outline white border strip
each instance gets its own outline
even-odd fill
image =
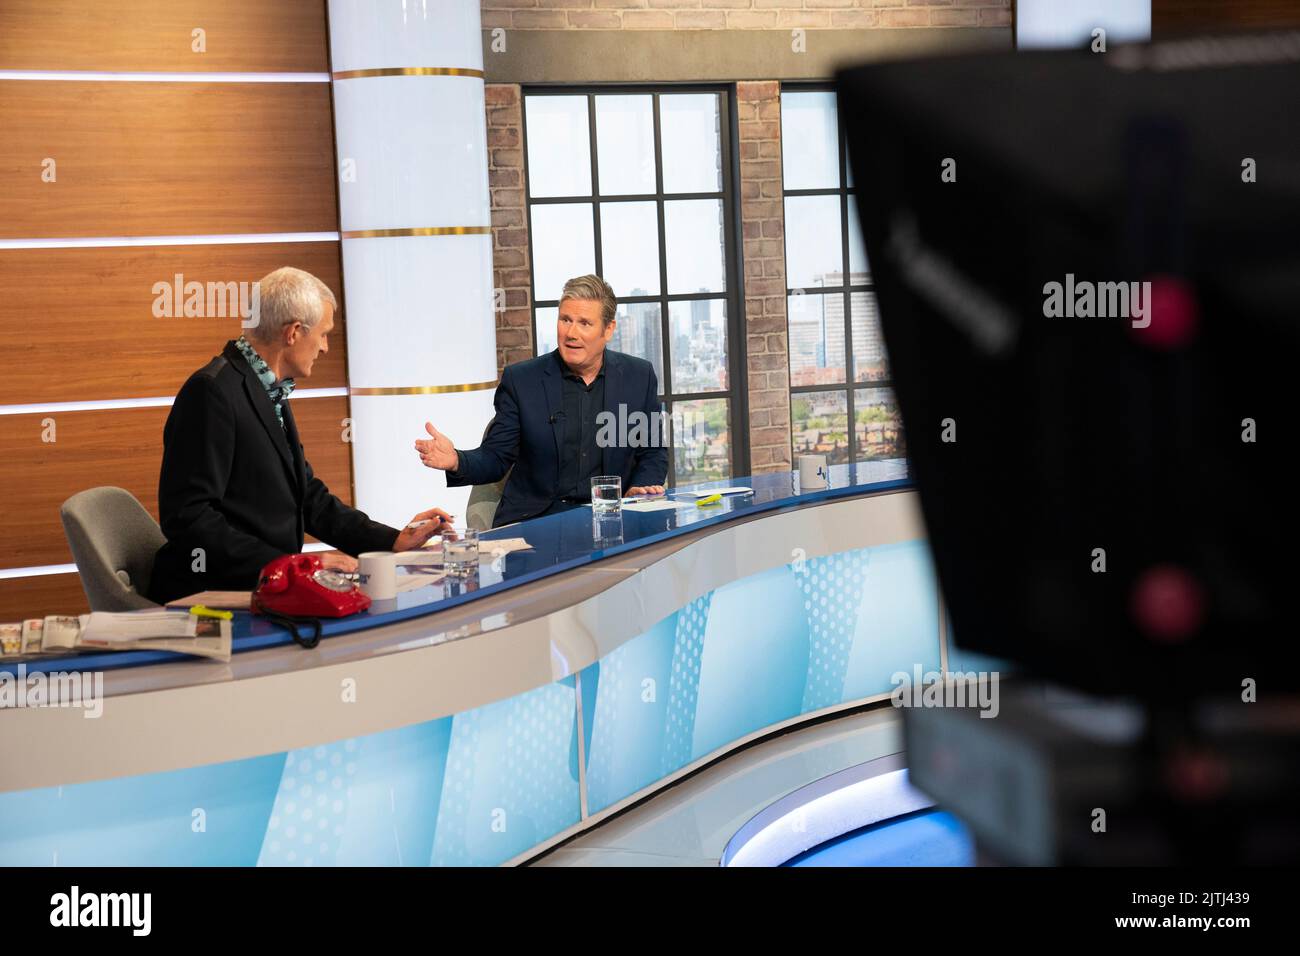
[[[0,580],[42,576],[69,573],[76,573],[78,569],[75,564],[62,564],[58,565],[23,567],[18,568],[0,569]]]
[[[176,82],[197,83],[206,82],[229,83],[330,83],[330,73],[218,72],[207,73],[185,72],[135,72],[0,70],[0,80],[35,81],[151,82]]]
[[[108,410],[147,407],[167,407],[174,403],[175,396],[95,400],[72,402],[0,405],[0,416],[9,415],[56,413],[95,410]],[[344,397],[348,396],[348,387],[337,387],[297,389],[289,396],[290,400],[311,398]]]
[[[170,246],[317,242],[339,241],[341,237],[339,232],[310,232],[306,233],[288,233],[119,237],[33,238],[0,239],[0,250],[7,249],[90,248],[103,247]]]
[[[0,569],[0,580],[26,578],[78,572],[78,567],[74,564],[55,565]],[[318,552],[332,550],[334,546],[321,542],[306,542],[303,547],[303,553]]]

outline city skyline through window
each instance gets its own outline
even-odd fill
[[[792,456],[821,452],[833,464],[905,456],[905,444],[877,313],[873,282],[862,241],[844,138],[839,128],[835,92],[817,87],[786,85],[781,92],[782,142],[787,282],[787,322],[790,377]]]

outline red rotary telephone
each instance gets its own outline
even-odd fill
[[[281,556],[267,564],[260,573],[258,585],[251,595],[251,612],[269,617],[328,618],[342,617],[367,609],[372,602],[345,572],[324,568],[319,557],[309,554]]]

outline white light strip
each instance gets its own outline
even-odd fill
[[[194,235],[127,237],[43,238],[0,239],[0,249],[88,248],[101,247],[168,246],[319,242],[340,241],[339,232],[311,232],[307,233],[287,233],[220,235]]]
[[[77,573],[78,569],[75,564],[60,564],[62,565],[35,566],[18,568],[0,569],[0,580],[13,579],[71,573]],[[320,552],[334,549],[331,545],[321,542],[309,542],[303,544],[303,553]]]
[[[0,580],[11,579],[77,572],[76,564],[62,564],[60,565],[38,566],[18,568],[0,569]]]
[[[778,803],[786,812],[767,822],[737,847],[729,845],[722,865],[740,867],[777,867],[806,851],[857,829],[933,806],[933,801],[909,784],[906,768],[862,779],[817,795],[820,784],[849,776],[861,768],[853,767],[796,791]]]
[[[167,407],[174,403],[174,396],[153,397],[101,400],[88,401],[0,406],[0,416],[9,415],[36,414],[149,407]],[[289,396],[290,400],[311,398],[344,397],[349,393],[347,387],[312,388],[297,389]]]
[[[0,80],[56,81],[135,82],[186,82],[190,83],[207,82],[230,83],[330,83],[330,75],[326,73],[215,72],[211,73],[179,72],[137,72],[0,70]]]

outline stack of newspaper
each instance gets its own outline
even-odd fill
[[[103,651],[144,650],[168,651],[210,658],[228,662],[231,657],[231,621],[197,616],[185,611],[149,610],[128,612],[94,612],[77,616],[68,615],[31,619],[17,623],[0,624],[0,660],[16,660],[45,655],[68,654],[83,650]]]

